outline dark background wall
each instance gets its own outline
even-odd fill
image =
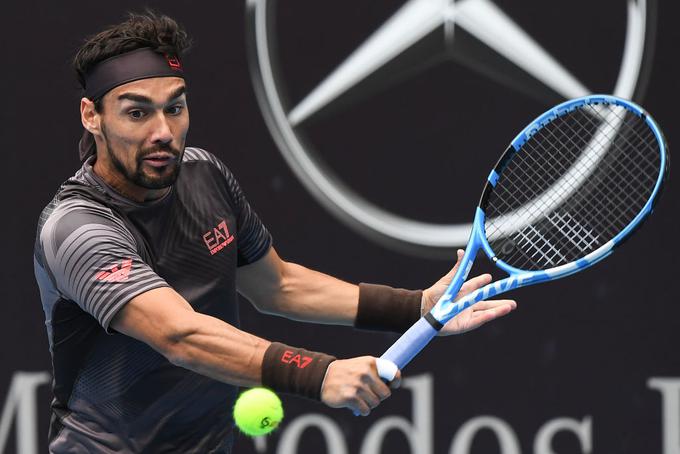
[[[558,282],[514,292],[520,306],[510,317],[463,336],[437,340],[406,369],[407,385],[365,419],[284,395],[286,421],[265,443],[240,438],[235,452],[374,453],[367,445],[380,426],[397,416],[416,424],[412,435],[420,453],[680,453],[680,361],[677,353],[680,337],[676,284],[678,265],[677,185],[671,179],[657,210],[643,230],[618,253],[589,271]],[[0,179],[4,201],[0,320],[0,401],[6,406],[0,424],[0,446],[7,452],[32,452],[27,440],[34,429],[38,452],[45,452],[50,391],[46,383],[37,387],[37,402],[30,402],[30,378],[42,384],[51,368],[43,316],[32,270],[32,252],[37,215],[61,182],[78,168],[76,145],[80,132],[78,109],[79,91],[68,62],[84,37],[120,20],[126,10],[139,10],[143,5],[133,2],[53,2],[29,0],[3,5],[0,33],[1,88],[0,131],[4,153]],[[437,64],[305,126],[305,135],[346,183],[377,205],[421,221],[467,223],[487,171],[516,132],[553,102],[544,93],[527,96],[483,76],[456,61]],[[283,257],[354,282],[378,282],[411,288],[426,287],[449,269],[452,261],[404,253],[359,234],[329,214],[303,186],[284,161],[264,121],[253,90],[246,51],[246,4],[237,1],[201,3],[161,1],[148,4],[178,19],[194,37],[196,46],[184,62],[190,74],[191,144],[208,149],[225,161],[239,178],[251,202],[274,235],[276,248]],[[288,2],[276,11],[279,60],[286,93],[294,104],[403,4],[392,0],[379,2]],[[594,91],[611,92],[616,79],[626,28],[625,2],[496,2]],[[672,147],[679,130],[676,109],[680,73],[677,58],[679,5],[667,0],[656,4],[655,44],[644,65],[648,73],[635,98],[660,122]],[[395,339],[394,335],[359,332],[350,329],[307,325],[263,316],[242,304],[243,328],[265,337],[346,357],[365,354],[380,355]],[[322,425],[328,438],[336,434],[341,439],[328,449],[318,427],[302,432],[297,450],[278,446],[308,421]],[[412,452],[398,429],[386,435],[381,452]],[[548,449],[540,443],[552,423],[581,429],[558,431]],[[468,450],[463,441],[476,424],[481,427]],[[575,431],[591,441],[592,448],[584,448]]]

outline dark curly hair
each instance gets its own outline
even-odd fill
[[[174,19],[150,10],[146,10],[142,13],[129,12],[126,21],[109,27],[105,30],[93,36],[89,37],[77,52],[73,60],[73,65],[79,82],[82,88],[85,89],[85,77],[96,64],[108,58],[140,48],[147,47],[162,54],[176,56],[181,60],[183,55],[188,51],[191,45],[191,41],[186,32]],[[101,99],[94,103],[98,112],[101,108]]]

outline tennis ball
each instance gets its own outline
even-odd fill
[[[275,393],[268,389],[259,387],[250,389],[242,393],[238,398],[234,406],[233,413],[235,423],[242,432],[249,436],[254,436],[265,435],[277,428],[284,415],[281,401]]]

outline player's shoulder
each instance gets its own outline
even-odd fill
[[[184,151],[182,162],[184,163],[199,162],[207,162],[219,167],[224,165],[214,154],[204,149],[196,147],[186,147]]]
[[[183,158],[182,160],[183,164],[199,163],[203,163],[210,167],[218,169],[223,176],[228,180],[231,180],[235,178],[228,166],[216,156],[212,153],[204,149],[196,147],[185,147]]]
[[[76,195],[64,198],[62,189],[43,210],[39,219],[37,233],[41,242],[49,241],[57,246],[74,234],[92,233],[98,226],[103,227],[110,231],[116,231],[124,234],[125,230],[123,225],[110,208],[101,203],[83,196]]]

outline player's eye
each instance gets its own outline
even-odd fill
[[[141,110],[130,110],[132,111],[128,111],[128,116],[135,120],[137,120],[141,119],[145,116],[145,112],[144,112]]]
[[[169,107],[167,110],[168,113],[172,115],[179,115],[182,111],[184,107],[184,106],[180,104]]]

